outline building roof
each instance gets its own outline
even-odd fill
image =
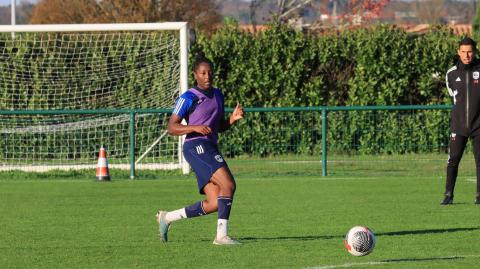
[[[421,34],[425,33],[430,29],[431,25],[429,24],[397,24],[396,27],[403,29],[408,33]],[[448,27],[452,29],[453,33],[457,35],[462,35],[471,36],[473,32],[471,24],[449,24]],[[239,29],[253,33],[260,31],[265,31],[270,27],[267,25],[258,25],[254,26],[250,24],[243,24],[239,25]]]
[[[423,34],[427,32],[430,29],[431,25],[427,24],[419,24],[415,25],[409,24],[401,24],[396,26],[403,29],[408,33]],[[472,26],[469,24],[451,24],[447,26],[452,30],[454,34],[459,35],[466,35],[471,36],[472,34]]]
[[[255,26],[251,24],[242,24],[238,26],[239,28],[240,29],[251,33],[255,33],[257,31],[264,31],[268,29],[270,27],[267,25],[255,25]]]

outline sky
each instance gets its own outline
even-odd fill
[[[0,6],[6,6],[11,4],[11,0],[0,0]],[[39,0],[16,0],[16,4],[18,5],[22,3],[23,2],[36,2]]]

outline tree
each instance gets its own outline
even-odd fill
[[[258,10],[267,7],[271,12],[273,19],[279,22],[287,22],[291,24],[295,24],[301,28],[305,27],[304,21],[306,12],[308,10],[316,12],[318,14],[324,13],[320,9],[331,11],[331,24],[340,27],[348,27],[354,25],[365,24],[373,20],[378,18],[381,12],[391,0],[328,0],[328,2],[319,0],[279,0],[275,1],[259,0],[251,0],[250,5],[251,22],[256,23],[255,16]],[[328,22],[322,21],[317,17],[316,21],[310,23],[310,29],[318,27],[328,26]]]
[[[374,19],[379,17],[380,13],[387,4],[388,4],[389,0],[353,0],[348,2],[347,6],[346,19],[350,21],[354,24],[363,24]]]
[[[297,11],[303,8],[309,4],[313,2],[313,0],[277,0],[277,14],[279,19],[283,19],[287,18]]]
[[[433,24],[437,24],[440,23],[440,20],[442,16],[442,13],[444,9],[444,0],[424,0],[426,1],[416,2],[415,1],[414,10],[416,13],[418,19],[423,23]]]
[[[131,1],[117,0],[104,0],[98,2],[99,12],[101,15],[94,18],[95,22],[108,23],[131,23],[154,22],[161,20],[160,12],[158,8],[158,4],[156,1],[146,0],[135,0]]]
[[[100,1],[94,0],[78,0],[74,1],[54,0],[40,0],[32,12],[30,22],[36,24],[71,23],[136,23],[149,22],[172,21],[187,21],[191,27],[207,30],[213,29],[222,19],[218,11],[214,0],[179,0],[175,1],[157,0],[104,0]]]
[[[257,9],[263,4],[261,3],[265,0],[252,0],[250,3],[249,10],[250,20],[253,27],[253,31],[256,32],[257,19],[256,17]]]
[[[79,0],[75,1],[53,0],[41,0],[34,8],[30,19],[30,23],[35,24],[43,24],[66,23],[92,23],[97,22],[95,18],[100,17],[100,14],[98,4],[95,0]]]
[[[169,0],[157,0],[160,13],[159,15],[162,21],[188,21],[189,25],[199,29],[208,30],[214,29],[218,24],[222,22],[222,17],[218,10],[218,7],[215,0],[177,0],[173,1]]]
[[[309,5],[314,2],[316,2],[319,0],[277,0],[275,4],[271,1],[261,0],[251,0],[250,5],[250,19],[253,25],[256,23],[256,15],[258,10],[266,6],[271,12],[271,17],[275,20],[279,22],[286,22],[291,19],[297,19],[301,17],[301,10]]]
[[[480,36],[480,6],[477,7],[477,8],[475,17],[472,24],[472,34],[474,38],[478,39]]]

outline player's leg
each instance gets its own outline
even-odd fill
[[[452,204],[454,195],[454,189],[458,173],[458,169],[460,161],[462,157],[466,144],[468,140],[468,137],[461,136],[456,134],[452,133],[450,137],[449,144],[449,151],[447,167],[447,175],[445,189],[445,195],[444,200],[440,203],[443,205]]]
[[[195,173],[199,192],[207,195],[207,199],[203,201],[198,201],[192,205],[169,212],[163,211],[159,211],[156,216],[159,225],[160,239],[165,242],[168,240],[167,235],[171,223],[178,220],[186,218],[191,218],[206,215],[212,211],[209,211],[212,206],[211,200],[215,200],[218,195],[218,188],[209,184],[210,179],[213,172],[209,164],[209,157],[206,149],[207,145],[201,141],[190,141],[183,144],[183,153],[185,158]],[[205,210],[205,206],[207,206],[208,210]]]
[[[186,207],[171,211],[167,212],[168,211],[160,211],[156,214],[156,218],[159,225],[159,232],[161,241],[166,242],[168,241],[168,233],[171,223],[178,220],[186,218],[191,218],[208,214],[203,210],[202,204],[202,200],[195,203]]]
[[[480,204],[480,135],[479,135],[472,138],[473,151],[475,159],[476,167],[476,172],[477,180],[476,189],[475,204]]]
[[[211,182],[215,184],[219,189],[219,193],[217,201],[218,207],[217,234],[215,239],[213,243],[217,245],[230,245],[241,244],[237,241],[232,239],[228,236],[228,223],[234,195],[236,187],[236,183],[227,165],[220,168],[212,175]]]
[[[203,189],[203,191],[206,195],[206,199],[202,201],[199,201],[189,206],[172,211],[159,211],[156,216],[159,227],[160,239],[164,242],[168,242],[168,231],[171,223],[178,220],[188,218],[192,218],[201,216],[209,214],[217,211],[217,200],[219,193],[219,187],[212,183],[207,183]]]
[[[218,204],[217,200],[219,195],[219,187],[210,181],[204,188],[204,193],[205,191],[206,198],[203,202],[203,207],[204,211],[208,214],[215,212],[217,212],[218,208]]]
[[[219,194],[219,190],[218,186],[217,186],[212,183],[209,183],[202,189],[206,196],[206,199],[202,201],[198,201],[195,203],[186,207],[176,210],[168,212],[165,217],[167,222],[170,223],[181,219],[188,218],[192,218],[212,213],[217,211],[217,198]]]

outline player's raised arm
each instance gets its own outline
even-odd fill
[[[232,125],[237,121],[241,119],[243,119],[244,113],[243,107],[238,103],[237,104],[229,119],[229,124]]]
[[[237,104],[234,110],[230,116],[228,120],[224,120],[224,121],[220,129],[222,132],[229,129],[236,121],[243,119],[244,115],[244,111],[242,106],[238,103]]]

